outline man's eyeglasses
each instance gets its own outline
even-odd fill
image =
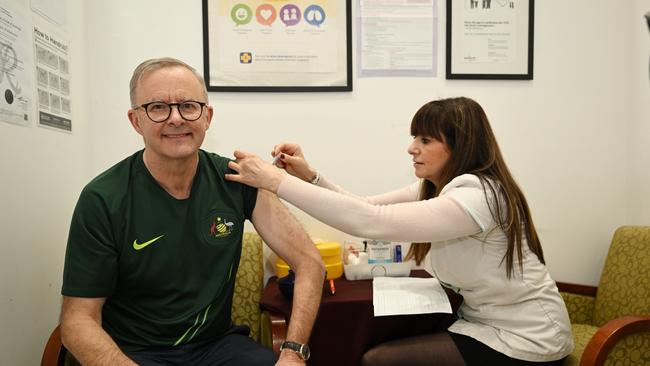
[[[203,108],[207,103],[195,101],[186,101],[179,103],[168,103],[156,101],[139,105],[135,108],[143,108],[148,116],[153,122],[160,123],[165,122],[170,117],[173,106],[176,106],[179,113],[182,118],[187,121],[194,121],[200,118],[203,112]]]

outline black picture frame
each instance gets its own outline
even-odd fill
[[[509,80],[533,80],[534,31],[534,0],[446,0],[446,79]],[[498,29],[492,39],[486,39],[491,27]],[[498,33],[499,30],[507,32]]]
[[[207,91],[224,92],[340,92],[352,90],[352,30],[351,0],[329,0],[321,3],[320,11],[325,9],[317,19],[326,19],[322,22],[335,18],[336,23],[330,23],[329,27],[335,27],[336,42],[335,47],[336,59],[332,62],[321,62],[322,67],[335,68],[334,72],[311,69],[307,72],[300,72],[288,62],[285,67],[281,62],[271,63],[273,56],[266,55],[267,64],[277,67],[276,73],[265,73],[237,72],[231,70],[241,67],[232,59],[228,59],[230,69],[226,71],[219,68],[220,52],[217,40],[220,34],[215,33],[217,28],[231,32],[236,32],[240,40],[258,37],[253,44],[263,44],[264,35],[275,31],[275,36],[290,35],[289,18],[280,19],[281,11],[286,8],[270,9],[277,13],[273,17],[275,21],[284,23],[285,29],[268,17],[265,21],[275,22],[266,28],[258,24],[263,19],[258,17],[261,6],[281,6],[273,2],[261,5],[256,8],[249,7],[244,11],[250,13],[246,19],[252,18],[250,28],[259,28],[246,30],[247,34],[243,34],[241,24],[225,25],[223,14],[223,9],[217,6],[232,6],[231,20],[236,23],[235,7],[246,4],[246,0],[236,1],[212,0],[202,0],[203,24],[204,75]],[[232,46],[223,57],[239,57],[238,63],[244,63],[242,60],[252,63],[256,61],[256,54],[243,51],[237,54]],[[328,32],[315,23],[310,23],[301,11],[310,9],[311,5],[297,11],[299,21],[303,21],[302,27],[314,29],[302,32],[321,32]],[[313,59],[322,56],[324,60],[333,54],[324,52],[319,56],[305,56],[304,59]],[[295,46],[295,55],[302,58],[301,54],[306,48]],[[327,17],[326,12],[329,8],[336,16]],[[222,13],[215,13],[218,8]],[[328,45],[333,45],[330,38]],[[311,17],[312,22],[317,18]]]

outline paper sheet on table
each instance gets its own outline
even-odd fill
[[[401,315],[408,314],[435,313],[452,313],[451,306],[447,296],[445,292],[437,279],[433,278],[391,277],[377,277],[373,279],[373,303],[375,316]]]

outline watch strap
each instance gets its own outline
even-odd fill
[[[303,344],[291,341],[284,341],[280,346],[280,350],[288,349],[298,354],[304,361],[308,360],[310,356],[310,352],[309,347],[305,344]]]

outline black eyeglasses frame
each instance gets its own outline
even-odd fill
[[[178,103],[168,103],[160,101],[155,101],[138,105],[133,106],[134,109],[140,108],[144,109],[145,113],[150,120],[155,123],[162,123],[167,121],[171,115],[172,111],[172,107],[176,106],[177,111],[183,120],[190,122],[196,121],[202,117],[204,107],[208,104],[205,102],[201,102],[193,100],[189,100]],[[180,105],[188,102],[195,103],[199,104],[201,108],[201,112],[196,119],[189,119],[184,116],[179,107]],[[155,120],[149,115],[148,106],[154,104],[166,104],[169,108],[169,112],[166,118],[159,120]]]

